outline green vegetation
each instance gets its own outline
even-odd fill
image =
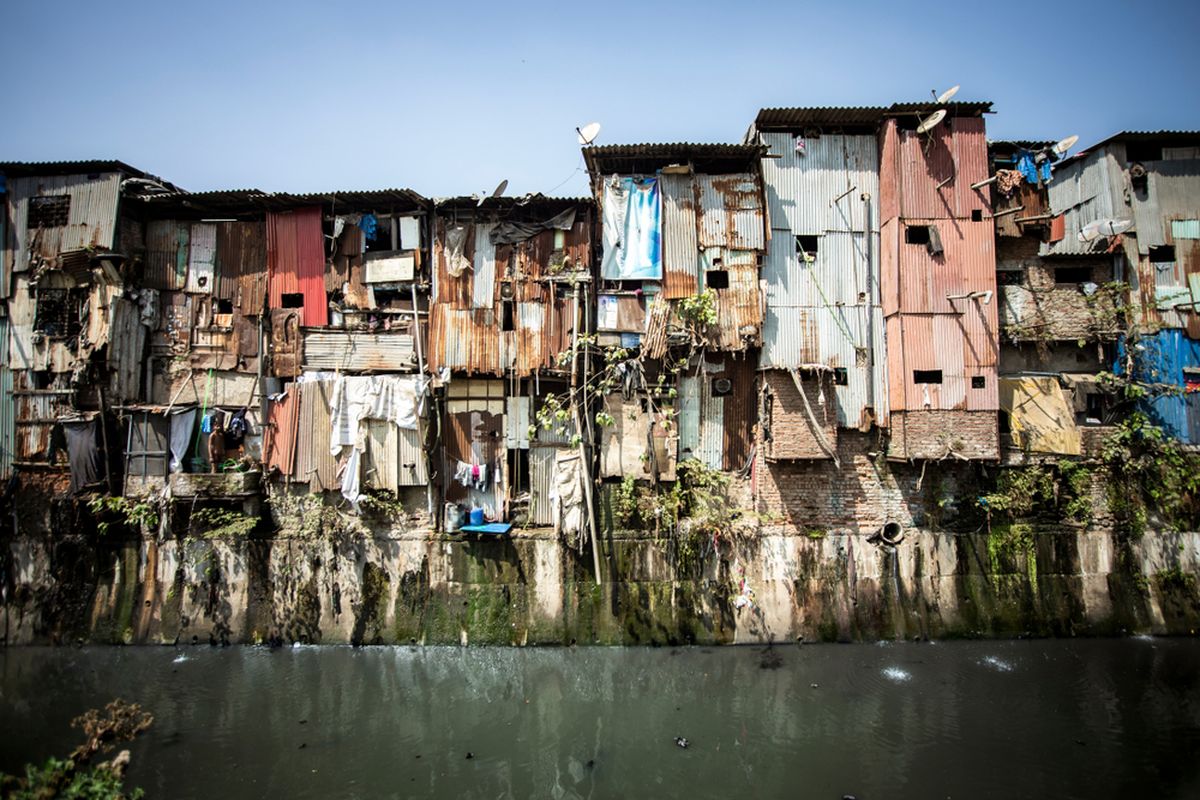
[[[140,530],[157,530],[160,520],[157,508],[147,501],[137,501],[127,498],[96,494],[88,499],[87,508],[96,519],[97,531],[100,535],[107,535],[114,525],[134,528]]]
[[[97,754],[110,752],[119,742],[132,740],[152,726],[153,717],[138,706],[118,699],[111,702],[103,710],[93,709],[71,721],[72,727],[81,728],[87,739],[65,759],[50,758],[42,765],[26,765],[23,778],[0,773],[0,796],[17,800],[48,800],[53,797],[74,800],[136,800],[144,795],[139,788],[127,793],[123,786],[124,771],[129,759],[128,751],[124,751],[112,760],[90,763]]]
[[[1088,492],[1092,471],[1084,464],[1063,459],[1055,464],[1035,464],[1020,468],[1006,469],[1000,472],[992,491],[979,498],[979,505],[986,513],[989,521],[1012,521],[1037,517],[1085,524],[1089,520],[1091,508]]]
[[[252,533],[259,521],[257,517],[248,516],[237,511],[213,507],[203,507],[193,510],[189,518],[189,534],[209,540],[243,538]]]

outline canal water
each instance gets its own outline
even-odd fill
[[[0,651],[0,770],[12,773],[28,761],[66,754],[80,738],[68,725],[73,716],[117,697],[140,703],[155,715],[154,727],[134,744],[128,784],[143,787],[149,798],[349,797],[526,798],[878,798],[1200,798],[1200,640],[1143,639],[1116,640],[967,642],[675,649],[299,648],[12,648]]]

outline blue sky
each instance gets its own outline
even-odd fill
[[[457,3],[394,4],[260,3],[74,2],[6,2],[0,8],[5,80],[0,160],[120,159],[195,191],[224,188],[306,191],[407,186],[433,197],[489,190],[506,177],[510,192],[586,193],[574,127],[596,119],[604,126],[598,143],[738,140],[761,106],[870,105],[928,98],[930,89],[962,84],[959,100],[993,100],[997,113],[988,120],[990,138],[1059,138],[1077,132],[1081,146],[1123,129],[1200,129],[1199,3],[1146,0],[1049,5],[1044,3],[757,2]]]

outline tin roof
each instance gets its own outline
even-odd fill
[[[654,143],[621,145],[591,146],[581,148],[589,171],[593,174],[625,174],[652,173],[665,166],[691,163],[697,172],[716,173],[744,172],[751,169],[767,150],[764,146],[750,144]]]
[[[765,108],[760,110],[755,120],[755,127],[760,130],[777,129],[797,129],[811,126],[816,127],[830,126],[844,128],[857,127],[876,128],[888,108],[881,106],[858,106],[856,107],[821,107]]]
[[[405,188],[389,188],[373,190],[339,190],[304,193],[269,192],[253,188],[197,192],[181,191],[136,197],[145,208],[181,216],[240,216],[292,209],[319,204],[332,204],[337,211],[372,211],[386,208],[400,211],[419,210],[427,207],[429,201],[415,191]]]
[[[1067,163],[1088,155],[1093,151],[1115,142],[1146,142],[1167,145],[1200,145],[1200,130],[1161,130],[1157,131],[1123,131],[1115,133],[1095,143],[1079,149],[1060,163]]]
[[[12,176],[36,176],[86,174],[117,171],[144,178],[149,174],[118,160],[80,160],[76,161],[16,161],[0,162],[0,173]]]

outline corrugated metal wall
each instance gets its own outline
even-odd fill
[[[337,476],[337,458],[330,453],[331,422],[330,407],[334,382],[307,380],[298,385],[301,399],[300,410],[300,422],[297,437],[297,453],[294,477],[297,481],[309,483],[310,489],[314,491],[334,490],[340,486]]]
[[[316,370],[403,372],[414,370],[416,363],[414,338],[410,334],[396,333],[384,333],[374,334],[356,331],[340,330],[305,330],[302,335],[303,343],[303,366],[309,369]]]
[[[7,181],[8,197],[12,214],[11,239],[15,247],[13,272],[23,272],[29,268],[30,246],[36,241],[35,251],[44,258],[52,259],[62,253],[90,248],[111,249],[115,244],[117,210],[120,193],[121,173],[109,172],[90,178],[86,175],[79,175],[11,178]],[[70,198],[66,225],[32,230],[28,229],[29,202],[32,197],[66,195]]]
[[[1168,435],[1188,444],[1200,444],[1200,390],[1185,391],[1190,379],[1194,386],[1197,382],[1194,372],[1190,377],[1183,370],[1200,370],[1200,342],[1189,338],[1183,330],[1172,329],[1139,338],[1134,354],[1134,378],[1141,381],[1183,389],[1179,393],[1157,392],[1140,401],[1139,406],[1149,417],[1154,424],[1161,426]],[[1126,343],[1123,339],[1119,344],[1113,366],[1114,373],[1122,374],[1128,354]]]
[[[824,135],[805,139],[805,155],[797,154],[793,134],[768,132],[761,135],[771,155],[762,162],[772,229],[762,275],[767,290],[760,368],[790,369],[810,364],[846,369],[847,383],[836,387],[839,426],[860,427],[866,415],[885,427],[888,419],[887,372],[885,359],[883,317],[880,307],[879,169],[878,140],[874,135]],[[815,244],[804,241],[807,259],[800,256],[796,236],[815,237]]]
[[[267,218],[267,255],[270,305],[272,309],[283,308],[283,294],[303,294],[303,326],[324,327],[328,324],[328,304],[324,282],[325,265],[324,244],[320,207],[316,207],[283,213],[268,213]]]
[[[698,291],[698,275],[700,256],[697,240],[696,195],[692,175],[661,175],[660,183],[663,207],[663,296],[669,300],[694,296]]]
[[[1054,169],[1052,181],[1049,185],[1050,205],[1053,213],[1063,215],[1065,236],[1059,242],[1041,244],[1041,255],[1078,255],[1095,253],[1096,243],[1083,243],[1078,240],[1078,234],[1084,226],[1100,219],[1124,216],[1132,219],[1132,214],[1119,197],[1124,185],[1124,178],[1110,146],[1089,152]]]
[[[5,317],[0,317],[0,480],[6,480],[12,473],[12,466],[14,458],[15,432],[15,402],[13,396],[13,373],[9,366],[9,320]]]
[[[698,243],[701,248],[719,247],[731,250],[752,250],[761,251],[765,249],[765,220],[760,183],[756,174],[745,173],[716,175],[698,174],[694,176],[699,217]]]

